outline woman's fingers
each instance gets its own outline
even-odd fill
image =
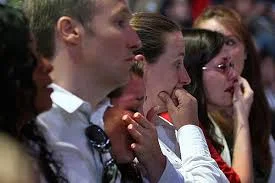
[[[240,100],[242,96],[242,93],[241,88],[239,82],[235,82],[237,83],[234,83],[234,91],[233,98],[233,102],[236,102]]]
[[[254,95],[252,94],[254,93],[249,84],[247,80],[241,77],[240,79],[240,83],[243,87],[244,92],[243,93],[244,97],[247,98]]]

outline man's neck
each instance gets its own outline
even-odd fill
[[[98,78],[97,74],[93,71],[89,72],[89,75],[86,75],[78,69],[76,65],[72,65],[73,62],[63,57],[61,57],[62,59],[55,58],[53,62],[54,69],[51,75],[53,79],[54,83],[55,83],[73,94],[79,97],[83,100],[91,104],[91,107],[94,108],[103,100],[105,99],[112,89],[109,87],[107,87],[105,83]]]

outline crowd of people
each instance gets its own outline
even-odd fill
[[[217,1],[159,0],[138,1],[114,0],[24,0],[19,9],[11,6],[4,1],[0,5],[0,49],[1,65],[0,80],[3,86],[1,91],[2,105],[0,115],[0,161],[3,162],[0,169],[0,182],[7,183],[19,182],[26,183],[101,183],[168,183],[196,182],[227,183],[275,182],[275,155],[274,130],[275,81],[274,50],[271,43],[274,39],[274,9],[270,8],[273,2],[239,1]],[[264,33],[258,28],[263,27]],[[247,15],[247,9],[251,14]]]

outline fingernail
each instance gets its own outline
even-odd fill
[[[124,115],[122,116],[122,120],[124,120],[125,121],[128,117],[127,113],[126,115]]]
[[[133,129],[133,124],[129,124],[127,128],[129,129]]]
[[[137,112],[135,113],[134,113],[133,117],[138,118],[140,114]]]
[[[163,93],[165,92],[161,92],[157,95],[162,98],[163,98],[165,94]]]
[[[134,144],[135,143],[131,144],[131,148],[133,149],[137,146]]]

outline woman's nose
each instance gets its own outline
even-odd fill
[[[186,85],[190,84],[191,80],[185,67],[183,65],[183,70],[182,68],[179,74],[179,83],[185,85]]]
[[[52,72],[53,71],[53,67],[51,63],[45,58],[41,58],[41,63],[40,61],[41,66],[40,67],[42,68],[43,72],[48,73]]]
[[[231,80],[235,80],[239,77],[239,73],[236,71],[234,67],[229,67],[228,75],[228,79]]]

